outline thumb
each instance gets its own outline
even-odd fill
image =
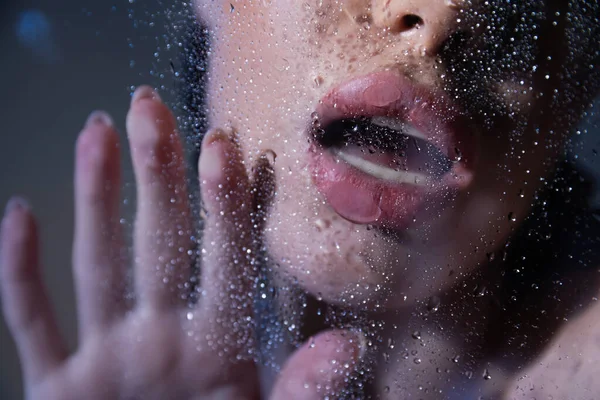
[[[364,338],[359,332],[336,330],[324,332],[310,339],[287,360],[278,378],[270,398],[272,400],[317,400],[329,396],[335,396],[344,389],[362,356],[364,351]]]

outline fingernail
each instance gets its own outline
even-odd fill
[[[101,110],[97,110],[92,112],[87,118],[85,126],[88,127],[94,125],[101,125],[109,127],[113,126],[113,121],[109,114]]]
[[[7,215],[11,213],[16,210],[25,210],[30,208],[28,201],[22,197],[17,196],[13,196],[7,203],[5,209],[5,215]]]
[[[199,171],[202,179],[213,181],[219,181],[223,175],[226,161],[223,147],[223,137],[219,138],[211,138],[210,143],[204,143],[200,158]]]
[[[135,91],[132,96],[131,102],[132,104],[140,100],[145,99],[151,99],[157,101],[161,101],[161,97],[159,95],[154,89],[146,85],[138,87]]]
[[[214,129],[207,134],[203,141],[203,147],[207,148],[209,146],[214,143],[218,141],[230,141],[230,138],[228,134],[224,131],[220,129]]]

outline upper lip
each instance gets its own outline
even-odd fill
[[[423,87],[412,84],[409,79],[394,71],[380,71],[346,81],[331,89],[320,101],[316,111],[320,128],[324,128],[333,121],[351,118],[381,116],[397,118],[412,125],[425,136],[425,138],[450,159],[459,161],[465,167],[473,164],[474,137],[457,106],[450,101],[444,93],[435,93]],[[313,136],[318,140],[319,133],[313,130]]]

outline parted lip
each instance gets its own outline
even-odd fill
[[[423,133],[430,142],[451,159],[461,158],[463,164],[470,165],[473,157],[474,138],[457,106],[450,102],[445,93],[434,93],[423,87],[415,86],[404,75],[391,71],[381,71],[349,80],[333,88],[319,102],[316,111],[321,127],[325,127],[335,120],[365,116],[369,117],[378,116],[393,117],[406,121]]]
[[[379,71],[346,81],[332,88],[319,102],[316,111],[320,127],[324,128],[336,120],[363,117],[390,117],[409,123],[425,136],[426,140],[435,146],[453,162],[453,167],[441,181],[426,187],[419,187],[408,184],[384,181],[342,164],[329,150],[320,144],[319,137],[324,131],[310,127],[306,132],[311,138],[311,164],[313,179],[319,191],[324,194],[331,206],[344,217],[358,223],[380,223],[397,227],[404,227],[407,220],[412,218],[424,201],[442,192],[456,191],[467,186],[472,181],[476,142],[475,135],[460,110],[445,95],[414,84],[399,72],[391,71]],[[354,208],[341,198],[340,192],[357,192],[356,201],[373,202],[370,206],[371,212],[364,211],[362,216],[358,216],[361,212],[356,210],[354,218],[344,208]]]

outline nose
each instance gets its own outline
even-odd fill
[[[460,21],[459,16],[459,11],[464,8],[465,0],[371,0],[371,20],[373,25],[384,29],[393,34],[410,39],[428,53],[435,53],[443,42],[455,31]]]

